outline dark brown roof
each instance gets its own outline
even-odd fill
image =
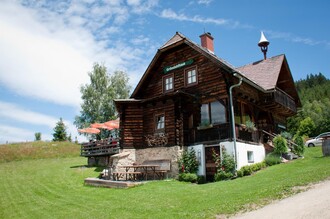
[[[280,55],[278,56],[272,57],[265,60],[258,61],[241,67],[237,68],[236,69],[241,72],[244,76],[260,86],[264,89],[267,90],[275,89],[278,79],[285,57],[284,55]]]

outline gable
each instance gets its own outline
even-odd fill
[[[300,100],[295,86],[293,78],[286,59],[285,55],[277,55],[279,56],[272,57],[265,60],[261,60],[241,67],[237,68],[244,76],[260,86],[266,91],[272,91],[278,88],[282,90],[288,94],[293,97],[298,107],[301,106]]]

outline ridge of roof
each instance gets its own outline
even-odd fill
[[[176,34],[162,46],[159,48],[160,50],[165,48],[176,43],[185,39],[187,38],[181,33],[180,32],[176,32]]]

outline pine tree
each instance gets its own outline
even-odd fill
[[[57,123],[54,129],[53,137],[53,141],[66,141],[67,139],[66,127],[61,117],[58,123],[57,121]]]

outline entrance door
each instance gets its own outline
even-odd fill
[[[218,146],[211,146],[207,147],[206,145],[205,150],[205,157],[206,175],[206,180],[210,182],[214,181],[214,176],[216,173],[216,167],[215,162],[213,158],[213,151],[218,154],[220,153],[220,147]]]

